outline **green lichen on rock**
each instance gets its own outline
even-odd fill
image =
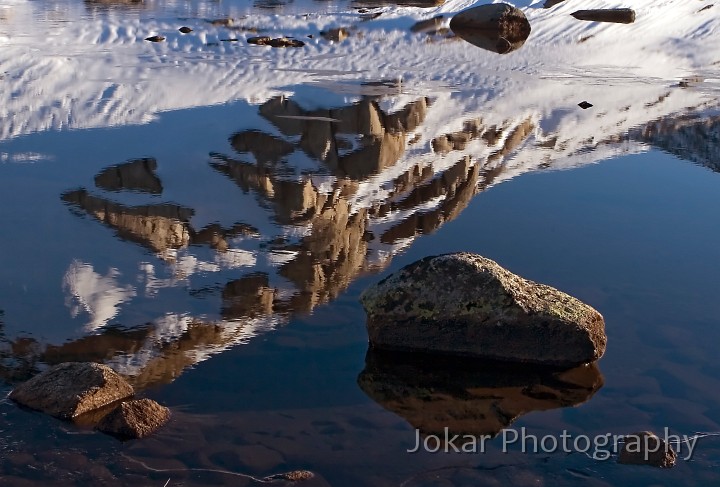
[[[371,346],[382,349],[434,352],[474,356],[484,358],[564,366],[572,366],[597,360],[604,353],[606,342],[603,318],[595,309],[573,297],[549,286],[535,283],[512,273],[491,260],[475,254],[457,253],[426,258],[409,265],[366,290],[360,298],[368,316],[368,330]]]

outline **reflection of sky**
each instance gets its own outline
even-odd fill
[[[67,296],[67,304],[73,317],[77,316],[83,311],[89,315],[89,320],[84,326],[85,331],[92,332],[105,325],[118,313],[120,305],[136,295],[135,289],[131,285],[123,286],[119,285],[117,278],[121,273],[116,269],[110,269],[105,276],[95,272],[92,265],[83,263],[75,260],[69,267],[65,274],[63,281],[63,287]]]

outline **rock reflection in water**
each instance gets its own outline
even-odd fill
[[[108,226],[116,230],[120,238],[139,243],[157,252],[169,249],[175,249],[187,246],[190,241],[190,234],[188,222],[194,211],[177,205],[169,204],[143,205],[130,207],[91,195],[84,188],[62,194],[63,201],[83,210]]]
[[[716,172],[720,172],[720,116],[702,117],[692,114],[681,117],[662,119],[651,122],[643,126],[630,130],[627,138],[651,144],[660,149],[684,159],[691,161],[706,167]]]
[[[147,8],[146,0],[83,0],[86,9],[91,12],[106,10],[138,10]]]
[[[97,187],[108,191],[119,191],[126,190],[142,192],[153,194],[161,194],[163,189],[160,179],[156,176],[154,172],[157,168],[157,163],[155,159],[151,158],[144,158],[142,159],[132,160],[125,163],[108,167],[99,173],[95,178],[95,183]]]
[[[366,394],[385,408],[403,417],[423,434],[443,434],[446,426],[452,434],[464,434],[476,436],[495,435],[528,412],[575,406],[587,401],[603,386],[603,376],[595,363],[564,371],[506,364],[481,362],[460,358],[368,350],[365,367],[358,377],[358,384]]]
[[[516,50],[523,46],[531,31],[531,27],[527,19],[522,11],[507,4],[502,4],[483,5],[462,11],[451,19],[450,28],[460,38],[478,47],[500,54],[506,54]]]
[[[80,209],[116,231],[121,239],[138,243],[155,252],[184,248],[191,244],[207,244],[219,250],[227,249],[227,238],[238,235],[256,234],[256,230],[250,226],[240,223],[226,229],[216,224],[212,224],[197,231],[188,223],[195,210],[168,203],[136,206],[126,206],[107,199],[89,194],[84,188],[62,194],[62,199],[72,207]]]
[[[410,7],[427,8],[436,7],[444,4],[446,0],[354,0],[353,5],[357,7],[368,7],[372,8],[384,6],[401,6]]]

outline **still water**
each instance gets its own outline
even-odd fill
[[[308,486],[649,485],[717,485],[720,439],[708,434],[699,440],[692,458],[667,471],[597,460],[583,453],[503,451],[502,433],[475,453],[411,453],[418,428],[427,434],[445,425],[473,434],[496,434],[506,427],[538,436],[624,434],[645,430],[689,435],[720,432],[720,396],[716,289],[720,272],[720,222],[713,215],[720,198],[719,110],[717,16],[683,2],[639,5],[636,25],[585,24],[570,17],[572,5],[518,1],[534,29],[526,42],[503,56],[452,35],[445,21],[473,2],[406,4],[327,2],[0,2],[0,229],[0,391],[3,397],[17,383],[53,364],[69,361],[102,361],[127,376],[141,396],[153,398],[173,410],[172,422],[148,439],[125,442],[0,401],[0,485],[261,485],[263,477],[300,468],[316,473]],[[592,305],[605,316],[609,348],[599,363],[557,375],[485,364],[463,367],[442,360],[368,354],[365,315],[357,299],[365,287],[418,258],[453,251],[475,251],[530,279],[552,285]],[[302,49],[247,45],[247,37],[265,35],[303,38]],[[143,40],[151,34],[167,37],[162,43]]]

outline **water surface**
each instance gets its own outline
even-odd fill
[[[659,13],[640,5],[637,26],[611,26],[566,20],[570,7],[521,2],[534,29],[522,48],[503,56],[472,46],[442,29],[412,28],[419,21],[450,16],[469,4],[409,5],[322,3],[114,3],[110,2],[4,3],[0,23],[3,113],[0,134],[0,311],[0,375],[2,391],[53,364],[72,360],[104,362],[127,375],[140,393],[172,408],[173,420],[153,438],[126,443],[0,402],[0,480],[6,485],[178,485],[254,485],[266,475],[302,468],[318,474],[312,485],[388,486],[543,485],[710,485],[717,482],[717,439],[702,438],[693,457],[668,472],[595,460],[583,454],[503,452],[499,436],[480,454],[409,453],[417,428],[439,427],[445,414],[478,434],[525,427],[534,435],[626,433],[667,428],[678,435],[718,431],[719,412],[715,283],[720,272],[720,226],[711,214],[720,198],[716,51],[707,48],[688,58],[685,47],[710,45],[718,19],[687,11],[671,35],[656,39]],[[489,366],[456,375],[440,361],[416,364],[403,358],[369,356],[360,294],[366,286],[421,257],[453,251],[475,251],[530,279],[550,284],[587,302],[605,315],[609,350],[595,366],[559,376]],[[285,50],[246,44],[245,38],[258,35],[302,37],[307,46]],[[342,40],[319,33],[346,25],[350,36]],[[618,36],[636,33],[618,56]],[[157,33],[168,37],[162,44],[143,40]],[[399,387],[407,393],[397,397],[382,392]],[[194,28],[189,35],[175,31],[184,24]]]

